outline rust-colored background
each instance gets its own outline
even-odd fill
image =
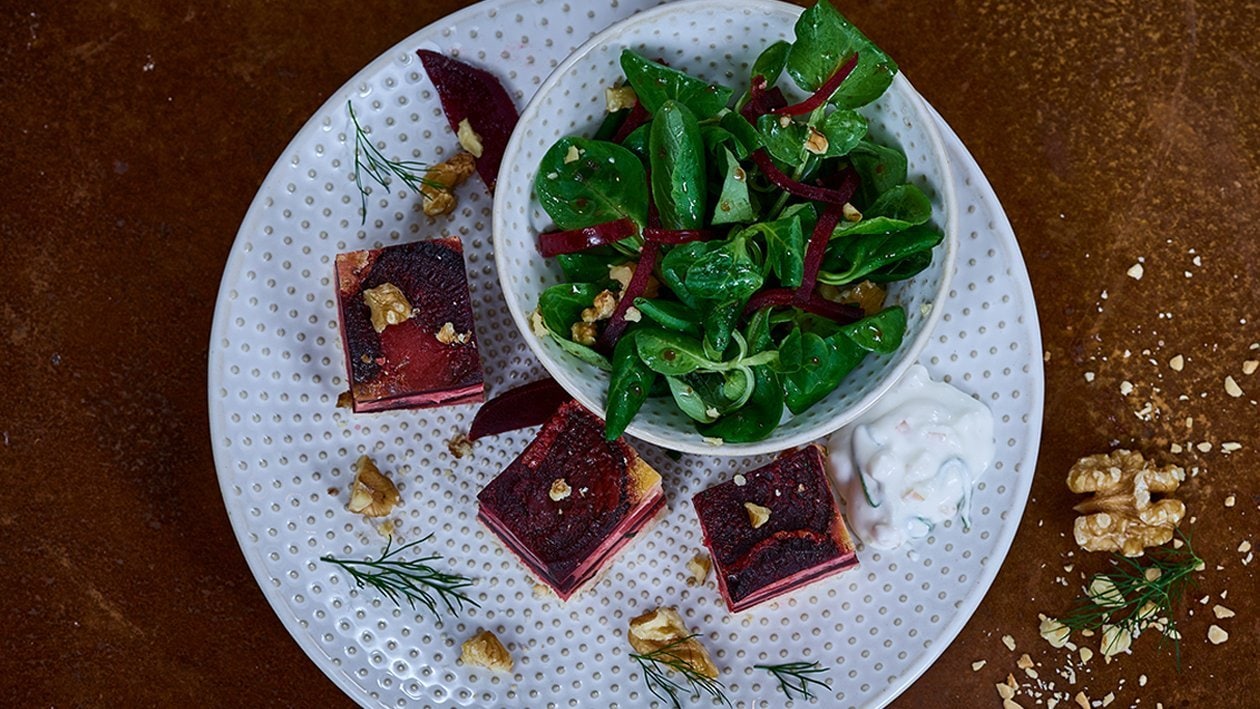
[[[8,2],[0,14],[0,195],[0,472],[0,705],[335,706],[350,703],[289,638],[255,585],[228,524],[212,463],[206,410],[206,362],[210,323],[221,270],[240,221],[265,173],[306,118],[351,74],[408,34],[467,3],[450,1]],[[887,50],[974,153],[1007,209],[1031,272],[1045,341],[1047,406],[1037,479],[1015,546],[981,608],[946,653],[899,701],[901,707],[1000,704],[993,685],[1013,671],[1024,686],[1018,701],[1035,703],[1016,659],[1026,651],[1056,690],[1140,706],[1254,706],[1260,696],[1255,563],[1237,548],[1258,536],[1257,405],[1260,377],[1242,374],[1243,361],[1257,358],[1260,159],[1260,7],[1249,2],[842,2],[842,10]],[[1103,556],[1071,553],[1071,504],[1062,478],[1077,456],[1126,445],[1200,471],[1179,494],[1190,507],[1195,546],[1208,565],[1183,615],[1182,668],[1148,635],[1110,666],[1095,658],[1071,685],[1055,672],[1064,660],[1037,636],[1037,613],[1062,613]],[[1205,641],[1213,621],[1231,634],[1221,647]],[[1219,602],[1238,614],[1218,622],[1208,610]],[[1211,450],[1173,454],[1169,446],[1205,443]],[[1224,392],[1228,374],[1247,392],[1237,399]],[[1149,422],[1134,415],[1149,401],[1157,414]],[[1220,445],[1230,440],[1243,448],[1226,456]],[[1144,259],[1141,281],[1125,274]],[[999,638],[1009,633],[1018,648],[1010,653]],[[1167,365],[1181,353],[1184,370]]]

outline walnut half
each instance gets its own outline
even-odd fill
[[[668,653],[675,659],[690,666],[696,672],[715,680],[719,673],[706,648],[692,634],[675,608],[671,607],[660,607],[631,619],[628,637],[630,644],[637,653],[645,655],[669,647]]]
[[[349,511],[361,514],[367,517],[382,517],[388,515],[401,500],[400,493],[392,481],[381,472],[370,457],[363,454],[356,463],[357,473],[351,489],[351,498],[347,506]]]
[[[1118,551],[1129,557],[1143,556],[1144,548],[1165,544],[1172,539],[1174,529],[1186,513],[1185,504],[1170,497],[1153,501],[1152,493],[1166,494],[1174,492],[1185,478],[1184,469],[1173,465],[1157,468],[1150,465],[1140,453],[1120,449],[1108,454],[1091,455],[1078,461],[1069,471],[1067,482],[1069,489],[1077,493],[1093,493],[1092,497],[1073,508],[1082,515],[1075,520],[1074,532],[1077,543],[1088,551]]]

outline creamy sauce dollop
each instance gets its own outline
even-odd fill
[[[892,550],[910,541],[926,537],[937,524],[961,514],[964,525],[968,527],[972,488],[995,457],[994,420],[988,407],[947,383],[932,381],[925,367],[915,364],[902,380],[859,419],[830,436],[828,446],[833,474],[847,502],[847,517],[852,531],[869,547]]]

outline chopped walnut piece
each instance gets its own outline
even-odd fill
[[[689,666],[696,672],[712,679],[717,678],[719,673],[706,648],[692,635],[675,607],[661,607],[630,619],[628,639],[635,652],[646,655],[670,645],[669,653],[679,662]]]
[[[460,459],[472,453],[473,443],[466,434],[462,432],[458,432],[452,438],[447,441],[448,450],[454,458]]]
[[[557,478],[551,485],[548,495],[552,501],[558,502],[567,498],[571,495],[572,489],[568,483],[562,478]]]
[[[460,658],[461,664],[484,667],[499,672],[512,672],[514,665],[513,660],[509,652],[500,641],[495,634],[488,630],[482,629],[462,644]]]
[[[751,526],[755,529],[759,528],[765,524],[769,519],[771,515],[771,510],[763,506],[750,502],[745,502],[744,506],[747,512]]]
[[[808,136],[806,139],[804,146],[805,151],[815,155],[823,155],[827,152],[829,145],[828,139],[825,135],[814,128],[810,127]]]
[[[571,332],[572,340],[580,344],[588,346],[595,346],[597,335],[596,327],[593,323],[579,322],[571,325]]]
[[[618,298],[610,290],[602,290],[594,299],[593,306],[586,308],[581,311],[581,318],[584,323],[593,323],[610,318],[616,308]]]
[[[481,137],[472,127],[467,118],[463,118],[458,124],[457,139],[461,147],[476,158],[481,158],[484,149],[482,143]]]
[[[564,164],[569,164],[575,162],[581,158],[581,152],[576,145],[570,145],[563,159]]]
[[[1093,497],[1073,508],[1083,516],[1076,518],[1074,532],[1077,543],[1088,551],[1118,551],[1129,557],[1142,556],[1146,547],[1162,545],[1172,539],[1174,529],[1185,514],[1185,506],[1181,501],[1171,498],[1152,501],[1152,493],[1173,493],[1185,478],[1185,470],[1175,465],[1158,468],[1150,466],[1139,453],[1120,449],[1112,453],[1089,456],[1078,461],[1069,472],[1067,482],[1069,489],[1077,493],[1094,493]]]
[[[1053,647],[1058,648],[1064,647],[1069,641],[1071,629],[1067,626],[1056,619],[1043,616],[1039,628],[1040,635]]]
[[[1229,636],[1227,632],[1214,623],[1209,628],[1207,635],[1210,642],[1215,645],[1222,644],[1228,640]]]
[[[1105,624],[1102,628],[1103,632],[1100,644],[1100,649],[1104,657],[1116,656],[1130,649],[1133,637],[1131,633],[1123,627]]]
[[[452,190],[463,182],[475,172],[475,159],[472,153],[461,151],[450,159],[432,166],[426,172],[420,186],[420,191],[423,197],[423,211],[428,216],[437,216],[447,214],[454,210],[458,202]]]
[[[536,337],[547,337],[550,333],[541,314],[540,310],[536,309],[530,314],[530,327]]]
[[[369,517],[382,517],[388,515],[401,500],[399,491],[390,479],[382,474],[370,457],[363,454],[356,463],[357,472],[351,490],[351,497],[347,507],[350,511]]]
[[[862,213],[853,205],[847,202],[842,207],[842,215],[845,220],[851,222],[859,222],[863,217]]]
[[[697,553],[686,565],[689,575],[687,583],[694,586],[703,584],[712,567],[712,563],[711,559],[707,554],[701,553]]]
[[[633,88],[627,85],[616,87],[609,87],[605,89],[606,105],[606,109],[608,113],[613,113],[621,110],[633,108],[638,103],[637,96]]]
[[[339,393],[336,403],[336,408],[353,409],[353,396],[351,390],[347,390]]]
[[[383,332],[387,327],[401,323],[414,316],[414,310],[403,292],[396,286],[388,282],[374,288],[363,290],[363,298],[370,310],[370,317],[373,328],[377,333]]]

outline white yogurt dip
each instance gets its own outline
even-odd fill
[[[868,547],[891,550],[928,535],[937,524],[961,514],[963,524],[968,527],[972,487],[995,458],[993,415],[986,406],[949,384],[932,381],[923,366],[915,364],[902,380],[859,419],[832,435],[828,443],[832,471],[846,502],[849,527]]]

